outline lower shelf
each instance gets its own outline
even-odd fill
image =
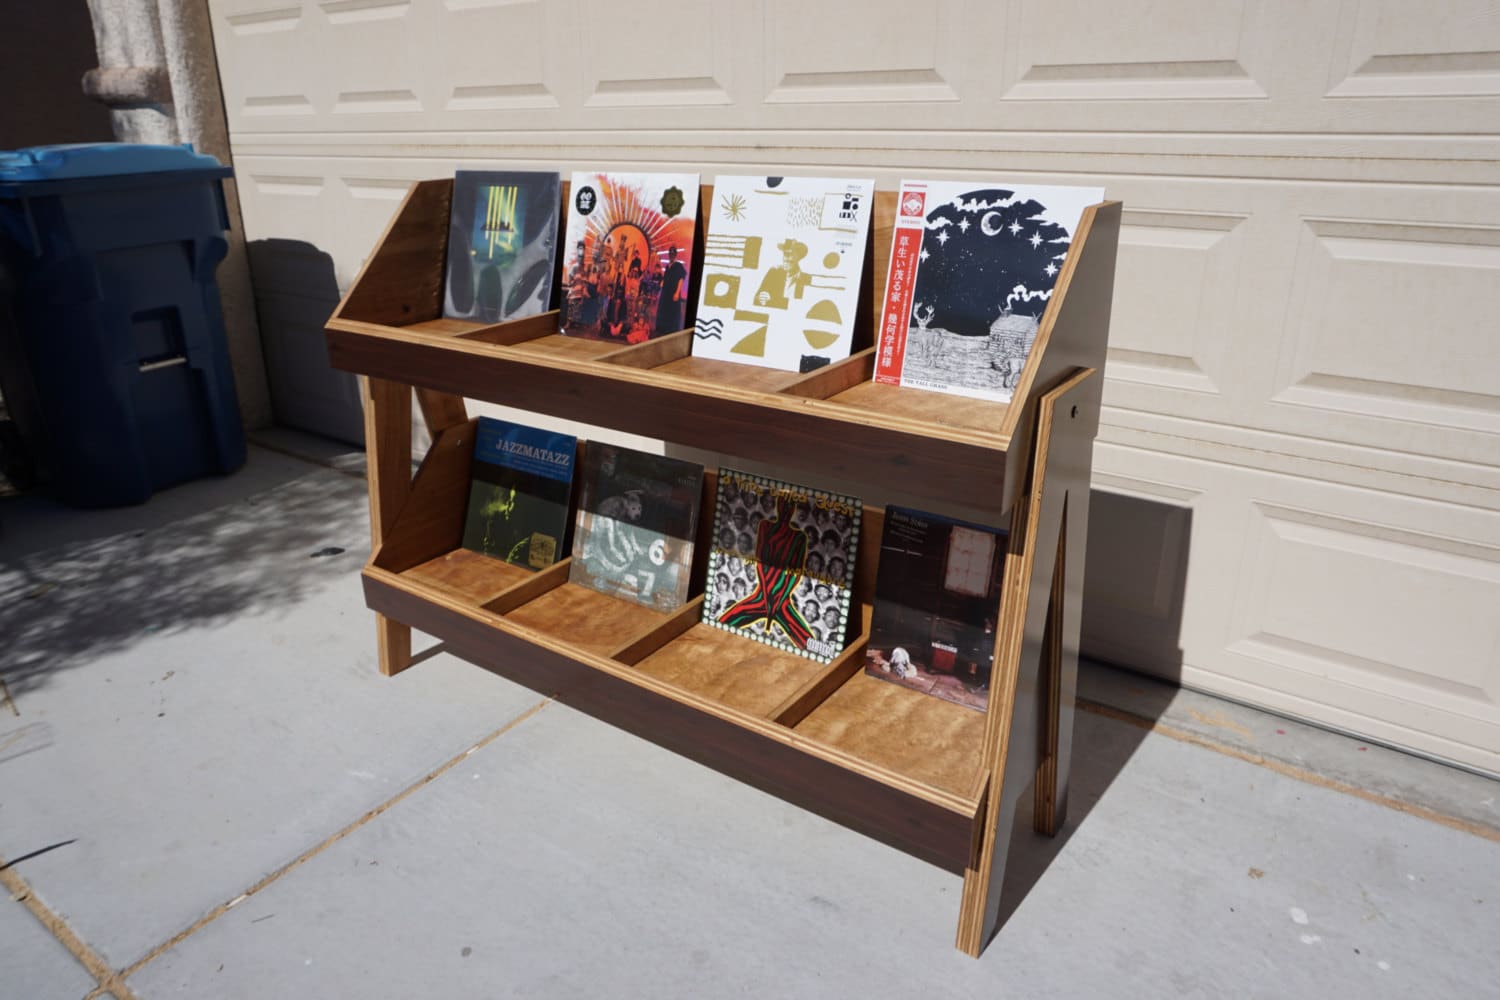
[[[727,707],[758,717],[781,721],[788,710],[787,703],[812,682],[828,671],[828,666],[744,638],[700,621],[668,644],[633,664],[637,671],[711,699]]]
[[[396,572],[372,564],[363,571],[367,605],[375,611],[437,637],[455,654],[523,685],[956,873],[970,867],[982,809],[984,715],[863,674],[864,641],[858,638],[831,664],[821,664],[701,623],[701,597],[674,613],[660,612],[567,582],[567,561],[537,573],[459,549]]]

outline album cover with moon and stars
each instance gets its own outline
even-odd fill
[[[1008,402],[1027,359],[1084,208],[1103,199],[1103,188],[1022,185],[951,181],[904,181],[900,189],[876,359],[875,381]]]
[[[685,329],[699,195],[698,174],[575,172],[572,176],[564,250],[563,287],[559,333],[630,345]]]
[[[825,178],[722,176],[715,179],[712,208],[707,226],[692,354],[796,372],[808,372],[850,355],[875,183],[871,180]]]

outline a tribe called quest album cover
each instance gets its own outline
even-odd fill
[[[577,441],[576,437],[481,416],[473,456],[471,482],[462,543],[465,548],[533,569],[547,568],[562,557],[568,523]]]
[[[1005,532],[932,514],[891,505],[885,514],[866,662],[866,673],[981,711],[987,707],[1005,551]]]
[[[862,508],[860,499],[721,468],[718,480],[713,543],[704,603],[704,622],[827,664],[845,645]]]
[[[850,354],[872,209],[874,182],[860,179],[720,176],[715,179],[711,213],[706,223],[703,267],[692,354],[796,372],[812,371]]]
[[[1004,185],[996,183],[941,181],[904,181],[900,189],[878,345],[875,381],[1008,402],[1033,344],[1084,208],[1103,199],[1103,188]]]
[[[702,497],[703,467],[694,463],[598,443],[588,443],[585,450],[581,474],[581,493],[569,581],[664,612],[675,610],[687,601],[696,529]]]
[[[563,295],[558,328],[562,334],[632,344],[685,329],[698,201],[698,174],[576,172],[572,175],[566,238],[564,242]]]
[[[543,313],[549,308],[559,220],[560,178],[556,172],[457,171],[454,180],[450,218],[444,311],[445,317],[492,323]]]

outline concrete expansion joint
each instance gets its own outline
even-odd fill
[[[549,697],[543,699],[392,796],[226,902],[219,905],[124,969],[117,972],[58,916],[39,900],[25,881],[4,859],[0,857],[0,882],[15,901],[22,902],[42,926],[59,941],[99,983],[83,1000],[93,1000],[109,992],[118,1000],[138,1000],[136,995],[125,982],[147,965],[229,911],[353,833],[507,733],[534,717],[555,700]]]
[[[106,992],[112,993],[117,1000],[137,1000],[136,995],[126,986],[123,975],[112,969],[106,961],[80,938],[66,922],[38,898],[24,878],[4,859],[0,857],[0,885],[9,892],[11,901],[22,903],[36,920],[93,976],[98,985],[84,999],[90,1000]]]

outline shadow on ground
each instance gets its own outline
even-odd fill
[[[1126,766],[1148,734],[1148,720],[1142,719],[1140,725],[1130,725],[1094,714],[1083,703],[1076,714],[1068,811],[1065,824],[1052,838],[1033,831],[1034,782],[1023,794],[1012,829],[1002,889],[999,928],[1003,928]],[[1170,698],[1162,698],[1158,715],[1165,711]]]
[[[349,560],[323,557],[348,551],[361,558],[368,548],[364,487],[359,480],[253,447],[246,467],[233,476],[202,481],[165,491],[139,507],[94,511],[73,510],[36,495],[0,502],[0,634],[5,637],[0,673],[13,699],[45,683],[48,677],[132,645],[151,635],[192,629],[255,610],[300,602],[307,592],[349,572]]]
[[[1149,664],[1162,682],[1142,686],[1124,715],[1089,699],[1099,665],[1081,660],[1066,821],[1055,837],[1033,833],[1034,781],[1020,798],[1007,853],[997,933],[1022,904],[1030,891],[1129,762],[1152,726],[1168,711],[1182,672],[1181,631],[1193,516],[1189,508],[1094,489],[1091,498],[1082,628],[1083,646],[1101,657]]]

